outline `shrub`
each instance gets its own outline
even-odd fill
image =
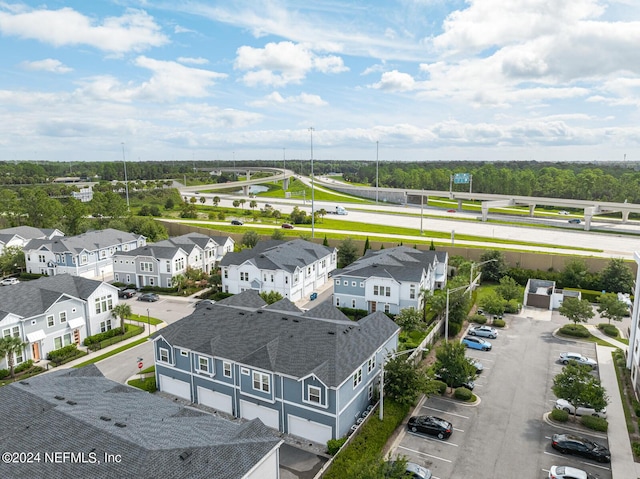
[[[327,446],[328,452],[331,456],[335,455],[342,446],[346,441],[347,437],[342,437],[344,438],[336,439],[331,439],[327,442]]]
[[[521,308],[521,305],[519,301],[515,299],[514,299],[507,301],[505,304],[505,308],[504,312],[506,313],[515,314],[519,313]]]
[[[551,412],[550,416],[552,420],[554,420],[560,422],[567,422],[569,418],[569,413],[566,411],[560,409],[556,409],[554,408]]]
[[[0,369],[0,380],[2,380],[6,378],[10,375],[10,371],[7,369]]]
[[[28,360],[23,362],[14,368],[14,373],[19,373],[27,370],[33,367],[33,360]]]
[[[54,364],[59,365],[78,356],[86,354],[82,351],[79,351],[76,344],[71,344],[52,351],[48,353],[47,359],[53,362]]]
[[[455,389],[454,393],[454,397],[461,400],[465,401],[469,401],[473,398],[473,393],[468,389],[464,387],[460,387]]]
[[[486,323],[487,322],[487,318],[484,315],[480,314],[474,314],[469,320],[474,323],[479,324],[481,325]]]
[[[461,329],[461,325],[458,323],[449,322],[448,327],[448,333],[449,337],[454,337],[459,333]]]
[[[439,394],[441,394],[441,395],[445,393],[447,388],[447,384],[445,382],[438,380],[433,380],[434,387],[435,387]]]
[[[633,408],[636,416],[639,417],[640,417],[640,402],[636,401],[638,400],[633,400]]]
[[[584,338],[590,337],[590,334],[586,327],[582,325],[570,324],[566,324],[560,328],[559,333],[569,336]]]
[[[634,442],[633,441],[632,446],[633,453],[636,458],[640,458],[640,443],[638,442]]]
[[[597,431],[603,432],[607,432],[608,428],[608,423],[605,419],[597,417],[591,416],[582,416],[581,420],[581,424],[590,429]]]
[[[618,337],[619,333],[619,332],[618,328],[614,325],[606,323],[601,323],[596,326],[606,335],[612,337]]]
[[[587,300],[592,303],[598,302],[599,298],[603,293],[600,291],[581,289],[569,287],[564,287],[563,290],[577,291],[581,291],[581,298]]]
[[[499,327],[501,328],[504,327],[506,323],[505,322],[503,319],[494,319],[492,322],[492,326]]]
[[[120,327],[117,327],[110,330],[87,337],[84,341],[84,345],[87,346],[98,343],[102,341],[113,337],[122,334],[122,331]],[[127,329],[127,325],[125,323],[125,329]]]

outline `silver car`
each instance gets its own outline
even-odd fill
[[[570,352],[564,352],[560,354],[560,362],[565,365],[571,361],[575,361],[579,364],[588,365],[593,369],[597,369],[597,361],[582,355],[580,353]]]
[[[578,406],[577,411],[575,414],[579,416],[587,415],[592,416],[603,418],[607,418],[607,412],[605,408],[600,411],[596,411],[595,409],[588,405]],[[570,414],[574,414],[575,408],[565,399],[558,399],[555,405],[555,409],[563,410]]]
[[[497,338],[499,332],[494,328],[489,326],[483,325],[481,326],[471,327],[468,334],[474,336],[487,337],[493,339]]]

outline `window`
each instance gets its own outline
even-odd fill
[[[270,392],[270,375],[263,373],[253,371],[253,389],[268,393]]]
[[[105,332],[112,329],[112,324],[111,319],[108,319],[108,320],[100,322],[100,330],[101,332]]]
[[[63,311],[59,313],[59,322],[61,323],[65,323],[67,320],[67,316],[66,311]]]
[[[390,297],[390,289],[392,288],[388,287],[385,287],[385,296]]]
[[[308,399],[309,401],[317,404],[321,404],[321,389],[318,387],[309,385],[308,388]]]
[[[223,271],[224,273],[224,278],[228,278],[228,269],[225,268]]]
[[[140,270],[143,272],[153,272],[153,263],[149,262],[141,262],[140,265]]]
[[[74,256],[72,256],[72,264],[75,265],[76,263],[76,257]]]
[[[223,362],[223,373],[224,377],[231,378],[232,376],[232,367],[230,362],[225,362],[227,361]]]
[[[379,295],[379,286],[375,285],[374,284],[373,291],[373,295]]]
[[[86,264],[88,261],[88,256],[86,255],[81,255],[80,260],[80,264]]]
[[[335,280],[335,284],[339,286],[340,285],[340,281],[341,280],[337,279]]]
[[[186,357],[188,357],[188,352],[184,350],[181,350],[180,352],[181,356]]]
[[[340,299],[338,296],[336,299],[336,306],[338,306],[339,308],[340,304]]]
[[[72,342],[72,337],[71,333],[69,333],[62,336],[56,337],[54,339],[54,349],[59,349],[63,347],[63,346],[67,346],[71,344]]]
[[[180,257],[182,258],[178,258],[174,261],[175,269],[176,271],[180,271],[184,270],[185,266],[185,261],[184,257]]]
[[[167,286],[165,287],[170,288],[172,287],[172,283],[171,279],[167,279],[166,284],[167,282]]]
[[[368,360],[368,364],[367,369],[369,374],[375,367],[376,365],[376,359],[375,355]]]
[[[360,282],[359,287],[362,288],[364,287],[364,282]]]
[[[203,372],[208,372],[209,370],[209,364],[208,359],[203,357],[199,357],[199,370]]]
[[[118,282],[119,282],[119,274],[117,273],[115,273],[114,276],[115,281]]]
[[[357,285],[356,281],[352,281],[351,285],[352,287],[356,287],[356,283]]]
[[[352,306],[351,306],[354,310],[356,307],[356,300],[354,299],[352,299]]]
[[[53,327],[55,323],[55,320],[54,315],[48,315],[47,318],[47,326],[49,327]]]
[[[105,259],[107,257],[106,250],[101,250],[100,253],[100,257],[101,259]]]
[[[416,289],[415,285],[410,285],[409,298],[411,299],[415,299],[416,297]]]
[[[113,300],[111,295],[107,296],[97,297],[95,300],[96,314],[99,314],[103,312],[109,311],[113,309]]]
[[[171,272],[171,265],[170,261],[167,260],[166,263],[166,272],[169,273]]]
[[[384,312],[386,313],[390,313],[390,306],[387,302],[384,307]]]
[[[38,255],[38,259],[40,263],[42,263],[46,262],[46,260],[45,255]]]
[[[263,281],[266,282],[267,282],[267,276],[266,274],[267,273],[263,274]]]
[[[368,388],[368,398],[369,400],[372,399],[373,395],[373,384],[370,384]]]
[[[274,281],[274,276],[272,273],[270,277],[272,284]]]
[[[166,363],[169,362],[169,352],[168,350],[164,348],[160,348],[159,351],[159,360]]]
[[[310,275],[311,273],[311,267],[308,267],[307,271],[307,275]]]
[[[361,383],[362,379],[362,369],[360,369],[354,374],[353,379],[353,387],[355,388]]]
[[[129,284],[131,283],[130,275],[128,273],[126,276],[126,283]]]
[[[149,284],[150,286],[154,286],[155,284],[155,278],[151,277],[147,279],[149,279]]]
[[[249,277],[248,272],[240,272],[240,280],[243,281],[249,281]]]
[[[285,284],[289,284],[289,277],[287,276],[285,276]]]

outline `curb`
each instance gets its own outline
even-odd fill
[[[543,421],[549,425],[556,428],[560,428],[574,432],[586,434],[603,439],[608,439],[608,434],[604,434],[598,431],[593,430],[580,425],[561,423],[554,421],[550,418],[551,412],[546,412],[542,417]]]

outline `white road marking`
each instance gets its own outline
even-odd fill
[[[424,456],[436,459],[444,462],[451,463],[452,463],[452,461],[441,457],[428,454],[408,448],[407,448],[403,446],[399,446],[398,449],[403,449],[414,453],[418,455]]]

